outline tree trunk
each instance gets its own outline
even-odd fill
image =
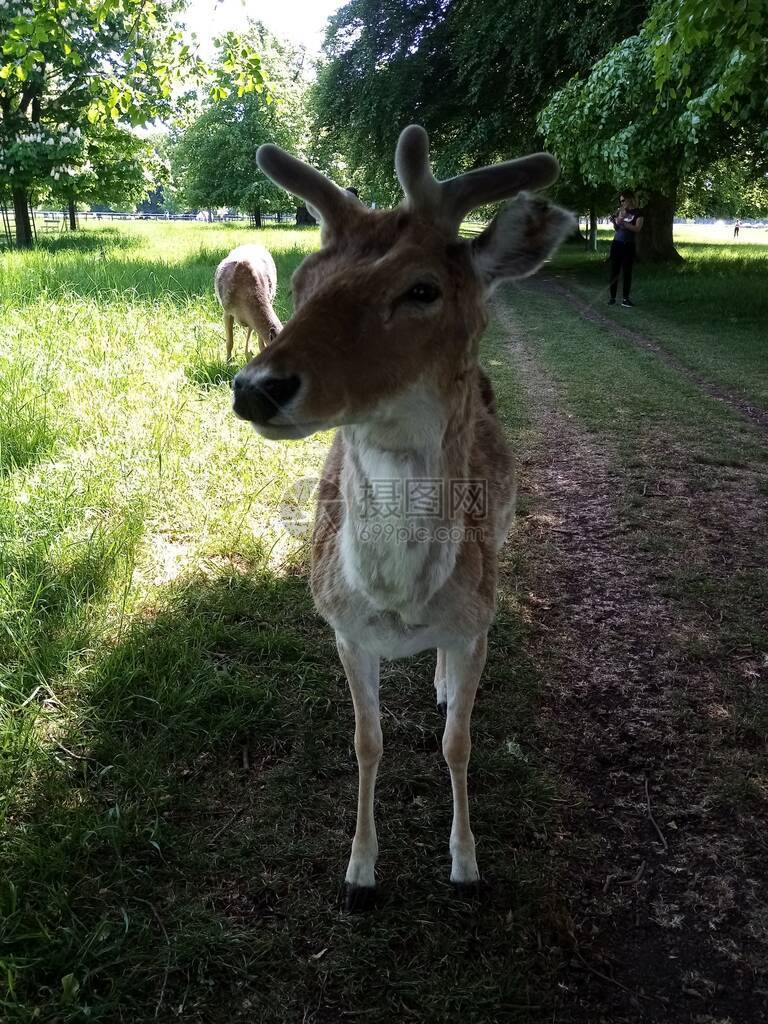
[[[22,187],[16,187],[12,189],[15,222],[16,244],[19,249],[31,249],[33,245],[33,238],[29,212],[29,197],[26,189]]]
[[[68,203],[69,227],[72,232],[78,229],[76,210],[76,206],[74,198],[70,197]]]
[[[649,192],[643,211],[643,228],[636,237],[637,259],[644,262],[681,262],[682,258],[675,248],[673,237],[673,221],[676,203],[675,195],[664,195],[654,192]]]
[[[589,249],[592,251],[597,251],[597,218],[595,209],[592,205],[589,210]]]
[[[262,219],[260,205],[252,209],[250,218],[252,227],[258,229],[262,229]]]
[[[296,226],[313,226],[317,223],[304,205],[302,205],[297,207],[296,212]]]

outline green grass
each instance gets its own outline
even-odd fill
[[[503,1020],[522,1020],[551,1000],[547,977],[558,956],[539,953],[541,935],[557,946],[561,914],[542,865],[554,808],[552,786],[526,744],[539,684],[523,648],[514,587],[503,598],[476,726],[473,783],[484,870],[494,885],[494,898],[478,909],[455,902],[447,884],[450,789],[440,750],[440,723],[433,706],[430,657],[386,670],[386,752],[380,783],[382,907],[371,921],[349,920],[339,913],[339,887],[353,827],[356,775],[351,708],[330,632],[312,611],[305,575],[306,547],[281,529],[278,509],[285,486],[319,468],[328,438],[270,445],[232,416],[220,314],[212,293],[212,270],[226,251],[254,234],[237,227],[135,224],[61,237],[32,253],[1,256],[0,538],[0,1017],[13,1022],[203,1020],[297,1020],[319,1008],[330,1018],[375,1004],[394,1019],[408,1012],[481,1021],[500,1010]],[[261,234],[279,266],[278,312],[288,318],[290,272],[318,239],[315,231],[268,229]],[[509,379],[500,397],[511,418],[524,415]]]
[[[632,295],[638,306],[632,310],[607,306],[607,238],[601,239],[601,252],[587,255],[578,247],[564,247],[552,265],[552,272],[591,304],[597,311],[650,337],[704,379],[768,409],[768,359],[766,355],[766,324],[768,320],[768,293],[764,285],[768,275],[768,241],[747,244],[715,243],[687,240],[684,228],[677,244],[685,262],[672,266],[635,265]]]
[[[296,635],[289,643],[277,628],[286,611],[267,598],[303,552],[278,526],[276,508],[286,483],[319,467],[324,445],[322,438],[291,447],[262,443],[230,414],[229,373],[222,365],[223,335],[211,285],[214,264],[246,235],[241,231],[135,225],[119,233],[108,228],[51,243],[32,254],[5,254],[0,287],[2,393],[0,404],[0,817],[7,836],[2,874],[5,1005],[7,1013],[23,1019],[80,1019],[110,1019],[130,984],[131,951],[146,959],[155,913],[138,901],[152,856],[161,860],[159,804],[177,788],[171,781],[180,762],[197,758],[246,729],[259,734],[275,726],[274,681],[303,650]],[[274,230],[265,234],[280,270],[278,309],[287,316],[289,274],[316,240],[313,233]],[[242,658],[219,657],[221,610],[189,608],[210,592],[226,596],[234,588],[239,594]],[[247,667],[249,659],[276,658],[267,679]],[[126,955],[126,975],[109,967],[120,950]]]
[[[0,1017],[8,1022],[335,1020],[376,1010],[376,1019],[551,1021],[572,928],[549,863],[563,796],[545,770],[532,737],[543,667],[532,664],[523,604],[531,571],[526,550],[510,551],[473,733],[473,823],[489,891],[477,906],[455,901],[447,884],[450,799],[431,687],[431,657],[385,667],[383,692],[385,747],[378,797],[383,901],[375,916],[358,920],[339,913],[339,888],[353,828],[355,780],[352,713],[330,631],[314,614],[307,590],[305,543],[286,534],[279,521],[282,494],[293,481],[318,471],[329,438],[286,444],[267,443],[232,416],[221,317],[212,292],[213,268],[230,247],[257,236],[270,246],[279,269],[278,314],[290,316],[289,274],[317,241],[317,231],[137,223],[61,237],[32,253],[0,255]],[[660,520],[653,490],[669,452],[690,493],[706,495],[713,479],[765,496],[765,454],[755,430],[652,357],[586,323],[553,298],[517,287],[508,291],[519,327],[544,370],[561,386],[565,408],[619,461],[627,478],[626,520],[662,558],[682,543],[689,561],[667,577],[671,593],[712,619],[719,644],[757,645],[762,578],[746,570],[720,589],[684,515]],[[485,342],[503,419],[521,453],[538,427],[505,353],[505,333],[495,324]],[[736,372],[725,333],[711,323],[703,345],[719,382]],[[578,288],[596,287],[601,268],[566,257],[554,266]],[[700,327],[671,302],[662,311],[682,345],[693,351]],[[739,728],[752,744],[764,739],[765,709],[743,701],[738,705]],[[689,311],[714,275],[708,264],[677,279]],[[745,322],[741,351],[755,388],[761,373],[751,325]]]

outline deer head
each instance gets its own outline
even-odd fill
[[[543,188],[555,181],[560,168],[553,157],[544,153],[468,172],[446,181],[435,180],[430,167],[426,132],[415,124],[402,131],[394,157],[397,174],[406,198],[394,211],[372,211],[317,170],[270,144],[259,147],[256,162],[272,180],[304,200],[321,223],[321,249],[304,260],[292,278],[295,312],[274,343],[239,372],[233,382],[235,412],[268,438],[297,438],[334,426],[359,423],[390,415],[395,398],[417,388],[422,399],[437,403],[469,377],[486,319],[486,298],[501,280],[532,275],[572,227],[572,215],[522,190]],[[459,238],[458,230],[464,216],[475,207],[517,195],[472,242]]]

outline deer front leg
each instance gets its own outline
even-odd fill
[[[253,330],[252,327],[248,326],[247,329],[245,345],[245,355],[247,360],[251,359],[250,345],[250,341]]]
[[[445,649],[445,672],[447,707],[446,724],[443,739],[443,753],[450,771],[453,797],[453,818],[450,841],[452,863],[450,879],[460,890],[475,888],[480,878],[476,860],[474,838],[470,826],[467,787],[467,772],[471,748],[470,721],[476,693],[485,662],[487,651],[487,635],[482,635],[466,647]]]
[[[437,707],[441,715],[445,716],[447,709],[446,684],[446,669],[445,650],[438,647],[434,683]]]
[[[234,317],[228,313],[224,313],[224,319],[226,342],[226,361],[227,363],[231,362],[234,339]]]
[[[355,735],[354,740],[359,772],[357,820],[350,858],[345,878],[345,909],[349,912],[365,909],[371,904],[375,889],[375,863],[379,852],[374,817],[374,793],[377,772],[383,749],[379,707],[379,657],[369,654],[337,633],[337,648],[347,678],[353,701],[355,714]]]

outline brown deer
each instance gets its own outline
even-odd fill
[[[269,439],[299,438],[338,426],[322,475],[313,537],[311,586],[317,609],[333,628],[355,708],[355,747],[359,769],[357,824],[345,880],[347,910],[363,909],[375,892],[374,867],[378,851],[373,809],[375,779],[383,748],[379,709],[379,658],[400,658],[428,648],[437,648],[435,683],[438,706],[447,714],[442,746],[452,782],[451,881],[459,887],[476,888],[479,878],[466,794],[471,712],[486,657],[487,633],[494,615],[498,552],[512,522],[514,495],[512,459],[495,412],[491,386],[478,364],[478,345],[487,321],[487,297],[499,280],[530,276],[572,228],[573,216],[542,199],[520,193],[472,242],[458,237],[460,222],[470,209],[554,182],[559,166],[549,154],[537,154],[437,182],[429,166],[427,134],[413,125],[400,135],[394,162],[406,199],[397,210],[371,211],[316,170],[269,144],[258,149],[257,164],[274,181],[305,200],[321,222],[321,249],[305,259],[292,277],[295,311],[275,343],[241,370],[234,379],[234,411]]]
[[[234,325],[236,321],[247,328],[245,347],[246,358],[250,359],[249,345],[252,332],[256,331],[260,352],[282,331],[282,325],[272,306],[277,286],[277,273],[273,258],[267,249],[258,244],[244,244],[231,251],[218,265],[214,279],[214,290],[223,308],[226,339],[226,358],[228,363],[231,359],[234,340]]]

